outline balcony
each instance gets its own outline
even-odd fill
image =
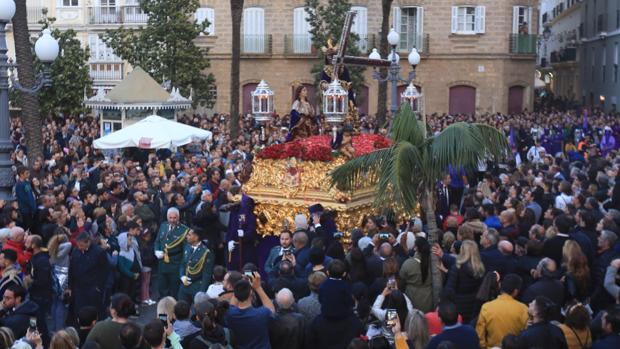
[[[537,53],[537,35],[531,34],[510,34],[510,53],[515,54],[521,54],[532,55]]]
[[[148,15],[143,12],[139,5],[130,5],[126,6],[106,6],[88,7],[88,18],[89,24],[142,24],[146,23],[148,19]]]
[[[43,20],[44,16],[43,13],[45,8],[47,7],[41,6],[28,6],[27,9],[28,24],[39,24],[39,21]]]
[[[568,62],[575,62],[577,59],[577,49],[573,47],[569,47],[562,49],[559,51],[555,51],[551,52],[550,56],[550,60],[551,64],[554,64]]]
[[[311,56],[316,55],[317,51],[312,45],[311,35],[284,35],[284,51],[285,55]]]
[[[271,34],[261,35],[257,35],[243,34],[241,42],[241,53],[248,55],[270,55],[272,52],[272,38]]]
[[[96,82],[115,81],[119,81],[123,79],[123,62],[90,62],[90,76],[92,80]]]

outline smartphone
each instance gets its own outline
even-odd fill
[[[37,321],[36,317],[30,317],[29,323],[29,327],[31,330],[32,331],[36,331],[37,329]]]
[[[158,314],[158,317],[159,319],[162,323],[165,329],[168,325],[168,318],[167,314]]]
[[[387,286],[388,289],[395,289],[396,287],[396,279],[392,277],[388,279]]]
[[[247,278],[252,278],[253,276],[253,272],[249,270],[245,271],[244,272],[244,276],[249,277]]]
[[[396,309],[387,309],[386,312],[386,321],[387,325],[391,327],[395,325],[395,323],[397,320],[397,313]]]
[[[379,239],[384,240],[389,240],[389,235],[391,234],[387,233],[380,233],[379,235]]]

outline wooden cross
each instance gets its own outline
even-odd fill
[[[345,55],[345,51],[349,40],[351,28],[353,23],[353,20],[357,12],[355,11],[348,11],[344,23],[338,48],[337,54],[332,57],[332,64],[334,68],[332,74],[332,81],[337,78],[337,74],[341,66],[345,64],[349,64],[362,66],[383,67],[389,67],[392,61],[383,59],[377,60],[364,57],[358,57]]]

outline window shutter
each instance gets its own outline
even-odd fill
[[[533,7],[528,7],[527,10],[527,15],[528,29],[528,33],[531,34],[532,34],[532,17]]]
[[[403,35],[403,33],[401,33],[401,11],[400,7],[394,7],[393,10],[393,26],[395,30],[396,31],[400,34]]]
[[[512,28],[513,34],[517,34],[519,29],[519,11],[520,7],[518,6],[513,6],[513,30]]]
[[[458,32],[458,7],[453,5],[452,10],[451,31],[453,34]]]
[[[424,21],[424,8],[422,7],[417,7],[416,14],[416,34],[415,32],[416,38],[415,37],[417,51],[419,52],[423,52],[424,44],[424,37],[423,33]]]
[[[486,10],[485,6],[478,6],[476,7],[475,18],[475,25],[476,33],[485,33],[485,10]]]

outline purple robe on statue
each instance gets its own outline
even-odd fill
[[[615,149],[616,145],[615,137],[613,136],[611,128],[607,127],[605,127],[604,135],[603,135],[601,140],[600,145],[601,152],[603,156],[607,155],[611,150]]]
[[[257,264],[256,247],[257,234],[256,229],[256,217],[254,213],[254,200],[247,195],[243,194],[239,205],[232,208],[230,216],[229,224],[226,236],[226,242],[235,241],[235,247],[231,253],[229,252],[227,256],[228,269],[240,271],[244,264],[251,263]],[[239,230],[243,230],[243,237],[239,237]]]

